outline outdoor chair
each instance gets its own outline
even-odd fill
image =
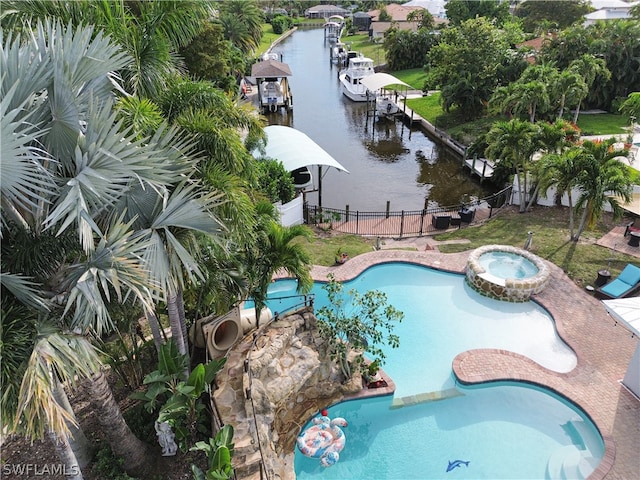
[[[640,232],[640,227],[638,227],[634,226],[635,222],[636,221],[633,221],[626,225],[626,226],[624,234],[624,237],[626,237],[632,232]]]
[[[433,215],[432,220],[432,224],[435,229],[445,229],[449,228],[451,220],[451,216],[449,215]]]
[[[607,299],[621,298],[630,296],[640,290],[640,267],[632,264],[627,264],[625,267],[615,279],[596,290],[596,297],[602,299]]]

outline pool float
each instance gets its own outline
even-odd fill
[[[297,439],[297,445],[302,454],[311,458],[319,458],[321,466],[326,467],[334,465],[339,459],[339,452],[343,450],[346,441],[346,437],[340,427],[347,427],[347,422],[344,418],[338,417],[332,420],[326,415],[326,411],[323,410],[322,415],[312,420],[313,425],[300,433]]]

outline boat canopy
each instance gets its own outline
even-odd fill
[[[385,73],[375,73],[361,79],[360,83],[366,87],[369,91],[374,92],[391,85],[401,85],[412,89],[412,87],[399,79],[389,74]]]
[[[285,63],[272,59],[260,61],[252,65],[252,69],[251,76],[257,78],[279,78],[293,76],[289,66]]]
[[[281,162],[287,171],[291,172],[300,168],[315,165],[322,165],[332,167],[348,173],[347,169],[345,168],[337,161],[303,132],[290,127],[278,125],[273,125],[263,128],[267,138],[267,143],[265,149],[265,153],[267,157],[277,159]]]

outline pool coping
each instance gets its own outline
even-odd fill
[[[581,408],[597,427],[604,441],[604,457],[589,479],[626,479],[635,477],[640,470],[640,460],[635,447],[640,444],[640,401],[620,383],[623,378],[638,341],[621,325],[617,326],[599,301],[572,282],[559,267],[543,259],[551,271],[549,283],[544,291],[532,296],[532,300],[546,309],[553,317],[558,334],[577,355],[577,366],[568,373],[559,373],[546,369],[528,358],[510,351],[495,349],[479,349],[462,352],[454,358],[452,365],[455,377],[463,384],[476,384],[503,381],[523,382],[545,387]],[[452,273],[464,274],[470,251],[446,254],[433,250],[418,251],[385,249],[362,254],[341,265],[328,267],[314,266],[311,273],[314,281],[327,281],[327,275],[332,274],[337,281],[347,281],[356,277],[369,267],[385,263],[396,262],[412,263]],[[371,396],[371,390],[365,389],[361,396]]]

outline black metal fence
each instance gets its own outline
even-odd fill
[[[436,207],[413,211],[403,211],[365,212],[329,208],[306,204],[304,206],[304,215],[305,223],[325,229],[366,236],[378,236],[392,238],[399,238],[425,235],[455,227],[467,225],[491,217],[494,209],[498,209],[508,204],[511,198],[512,185],[490,196],[467,204],[447,207]]]

